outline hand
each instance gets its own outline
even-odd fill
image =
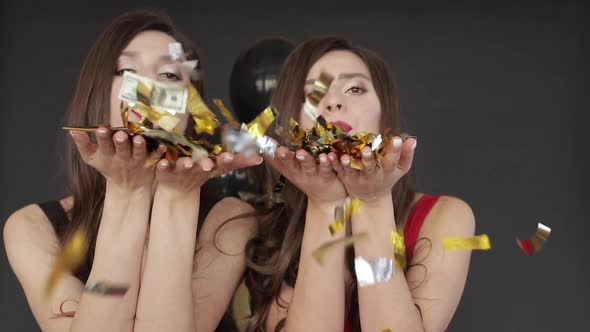
[[[241,168],[252,166],[259,164],[264,160],[259,156],[246,157],[242,155],[225,152],[215,158],[215,161],[210,158],[205,158],[195,162],[190,157],[182,157],[172,163],[164,159],[158,162],[156,174],[158,181],[158,188],[164,189],[182,195],[194,193],[198,193],[202,185],[210,178]]]
[[[90,139],[87,133],[78,131],[70,131],[81,157],[85,163],[99,171],[106,179],[108,183],[115,185],[121,189],[134,190],[140,188],[151,187],[153,181],[155,177],[155,172],[153,168],[146,168],[144,165],[148,159],[159,159],[163,152],[163,148],[148,155],[145,139],[140,135],[134,136],[131,143],[128,134],[122,131],[119,131],[113,134],[107,127],[102,127],[97,130],[96,135],[98,144],[94,144]]]
[[[394,137],[389,144],[385,148],[383,158],[378,166],[374,153],[370,147],[364,147],[361,152],[364,169],[361,171],[351,168],[351,160],[350,156],[346,155],[341,156],[340,163],[335,163],[334,168],[349,194],[353,197],[365,202],[374,202],[381,198],[391,194],[391,190],[398,180],[408,173],[411,167],[417,141],[413,138],[407,139],[404,143],[400,137]]]
[[[318,163],[312,155],[304,150],[292,151],[282,146],[276,149],[275,158],[266,157],[267,162],[275,169],[306,194],[310,202],[323,203],[341,202],[347,195],[345,188],[341,182],[333,171],[334,164],[338,164],[338,157],[333,153],[327,154],[320,154]]]

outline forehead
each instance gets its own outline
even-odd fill
[[[336,77],[337,76],[342,73],[360,73],[364,74],[368,77],[371,77],[369,70],[366,64],[359,56],[352,52],[343,50],[335,50],[327,53],[315,62],[309,71],[306,79],[314,79],[319,77],[320,73],[324,71]]]
[[[170,43],[177,42],[174,38],[167,34],[159,31],[153,31],[145,31],[140,33],[134,37],[124,50],[124,51],[135,52],[142,52],[149,51],[161,53],[168,53],[168,46]]]

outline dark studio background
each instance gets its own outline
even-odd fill
[[[459,196],[470,204],[477,218],[477,232],[490,234],[494,250],[473,253],[470,273],[461,303],[449,331],[586,331],[590,294],[588,192],[590,162],[588,156],[587,119],[587,34],[589,12],[581,2],[536,2],[502,5],[492,2],[479,6],[429,4],[374,6],[365,1],[350,9],[323,2],[309,3],[307,8],[281,8],[279,2],[258,10],[242,7],[212,8],[197,2],[144,3],[141,7],[156,6],[166,8],[179,27],[199,45],[205,71],[208,100],[219,96],[229,105],[229,74],[237,55],[260,37],[282,35],[298,42],[316,35],[339,34],[378,51],[392,67],[401,94],[401,109],[407,131],[419,137],[414,173],[419,191]],[[56,198],[63,194],[63,172],[60,160],[63,118],[86,53],[101,32],[116,16],[136,6],[98,2],[65,6],[50,2],[41,7],[3,1],[0,6],[1,41],[0,62],[1,147],[2,145],[0,219],[3,223],[13,211],[27,204]],[[2,245],[0,261],[0,331],[33,331],[38,330],[20,286],[10,268]],[[536,256],[526,257],[515,244],[515,237],[528,238],[535,229],[538,221],[552,227],[552,234],[544,249]]]

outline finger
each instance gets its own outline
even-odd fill
[[[302,170],[305,174],[310,176],[318,174],[317,173],[317,167],[316,162],[314,157],[306,151],[304,150],[298,150],[296,153],[296,158],[298,161]]]
[[[325,177],[329,177],[334,176],[334,174],[331,161],[330,160],[326,154],[322,153],[319,157],[319,161],[318,174],[321,176]]]
[[[248,156],[241,154],[235,155],[231,153],[225,152],[218,156],[217,163],[219,167],[227,172],[237,169],[259,165],[264,161],[263,157],[258,155]]]
[[[209,158],[205,158],[201,159],[197,162],[200,169],[206,172],[210,171],[214,168],[214,164],[212,160]]]
[[[113,140],[115,143],[115,149],[117,156],[124,158],[130,158],[131,156],[131,146],[129,140],[128,134],[127,133],[122,131],[117,131],[113,136]]]
[[[188,157],[182,157],[177,160],[175,164],[174,171],[181,174],[186,173],[195,167],[195,162],[192,158]]]
[[[351,157],[346,154],[342,156],[341,155],[340,162],[343,168],[343,172],[339,173],[339,177],[343,177],[348,178],[355,176],[358,176],[359,172],[358,170],[352,168],[351,165]]]
[[[344,169],[338,157],[334,152],[330,152],[328,155],[328,157],[331,163],[333,170],[338,174],[343,174],[344,170]]]
[[[101,154],[108,155],[113,155],[115,152],[115,148],[113,144],[112,135],[112,134],[106,127],[102,127],[98,129],[96,133],[98,145],[98,150]]]
[[[282,174],[288,178],[290,174],[297,170],[299,166],[294,156],[294,152],[283,146],[279,146],[276,151],[276,158],[266,158],[265,160],[274,168]]]
[[[158,162],[156,167],[158,172],[167,173],[171,171],[172,169],[171,165],[169,161],[165,159],[163,159]]]
[[[384,156],[381,165],[384,170],[389,171],[396,167],[400,159],[401,149],[403,142],[401,138],[396,136],[391,141],[386,147],[384,152]]]
[[[417,140],[414,138],[410,138],[403,143],[401,150],[401,155],[398,162],[398,167],[406,173],[409,171],[412,165],[416,146],[417,146]]]
[[[78,131],[70,131],[70,135],[71,135],[76,145],[82,159],[82,160],[87,161],[95,154],[98,149],[97,145],[92,143],[87,133]]]
[[[374,156],[374,154],[371,148],[367,146],[361,150],[361,154],[362,158],[361,160],[364,168],[364,172],[367,173],[372,173],[375,171],[376,167],[376,160]]]
[[[144,160],[147,156],[147,146],[144,138],[140,135],[135,135],[132,140],[133,141],[132,156],[134,160],[138,160],[139,161]]]

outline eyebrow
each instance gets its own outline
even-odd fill
[[[130,51],[123,51],[120,57],[126,57],[135,58],[137,57],[139,53],[138,52]],[[163,55],[159,57],[158,56],[158,61],[174,62],[171,57],[170,55]]]
[[[337,79],[349,79],[357,77],[363,78],[370,81],[370,78],[366,75],[362,73],[342,73],[338,75]],[[305,81],[304,85],[312,84],[313,85],[316,79],[309,79]]]

